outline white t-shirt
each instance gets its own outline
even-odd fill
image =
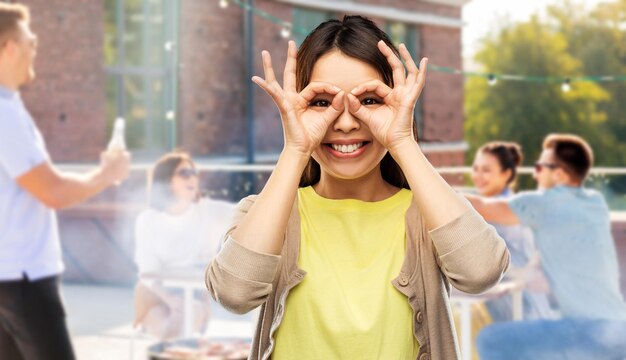
[[[174,268],[205,267],[216,254],[219,249],[222,237],[230,223],[235,204],[203,198],[198,202],[191,205],[184,213],[177,215],[172,215],[149,208],[138,215],[135,225],[135,239],[136,243],[135,256],[135,261],[139,269],[139,273],[157,271]]]

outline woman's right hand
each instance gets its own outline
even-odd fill
[[[285,149],[294,151],[304,156],[309,157],[315,149],[319,146],[325,135],[329,126],[344,111],[344,91],[331,84],[322,82],[312,82],[298,93],[296,89],[296,51],[295,42],[289,40],[287,59],[284,72],[283,87],[278,83],[275,76],[269,52],[263,51],[262,56],[265,79],[255,76],[251,79],[271,97],[279,109],[284,131]]]

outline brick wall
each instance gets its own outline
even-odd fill
[[[464,137],[463,129],[464,115],[463,107],[464,95],[463,76],[432,71],[428,75],[427,85],[423,94],[423,139],[430,142],[462,141]],[[462,68],[461,49],[461,34],[460,29],[454,29],[430,26],[421,26],[422,54],[428,57],[430,63],[458,69]]]
[[[220,9],[217,1],[195,0],[186,0],[181,2],[180,43],[180,59],[181,65],[179,83],[179,145],[197,155],[243,155],[245,151],[245,143],[246,131],[243,117],[244,111],[243,47],[242,40],[243,13],[237,6],[231,5],[225,10]]]
[[[49,0],[22,0],[31,10],[33,31],[39,36],[39,50],[35,65],[37,77],[36,81],[24,88],[22,93],[26,104],[43,134],[53,161],[96,161],[108,138],[106,131],[104,59],[103,50],[104,8],[103,1]]]

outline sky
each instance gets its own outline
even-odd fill
[[[541,11],[551,4],[559,3],[562,0],[472,0],[463,7],[463,20],[465,24],[462,37],[463,47],[463,56],[467,64],[472,62],[471,57],[477,50],[479,40],[489,33],[490,29],[497,27],[498,19],[509,17],[513,21],[526,21],[534,12]],[[579,3],[584,3],[586,7],[591,8],[601,2],[607,2],[607,0],[578,0]]]

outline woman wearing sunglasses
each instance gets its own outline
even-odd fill
[[[138,216],[135,226],[135,238],[136,244],[135,261],[139,269],[139,277],[146,273],[204,266],[218,251],[221,237],[229,221],[233,208],[232,204],[207,198],[201,196],[198,172],[190,156],[182,152],[173,152],[165,155],[157,161],[149,179],[149,193],[148,208]],[[182,332],[183,306],[182,295],[163,288],[158,282],[141,280],[136,287],[135,297],[136,325],[140,325],[149,333],[162,339],[170,339],[180,336]],[[195,317],[194,330],[198,331],[205,327],[209,318],[209,304],[206,298],[195,303],[194,310]]]

